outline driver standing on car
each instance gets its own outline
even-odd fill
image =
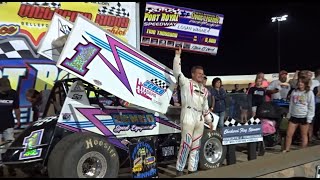
[[[208,96],[208,91],[203,84],[203,80],[204,74],[202,66],[193,66],[191,72],[192,76],[191,80],[185,77],[181,71],[181,57],[180,59],[181,51],[181,47],[179,47],[179,50],[176,50],[173,65],[173,73],[181,89],[181,118],[180,116],[182,130],[181,133],[181,142],[176,164],[177,176],[183,175],[183,170],[186,164],[187,159],[189,154],[188,167],[188,172],[192,173],[196,171],[198,166],[199,158],[200,141],[204,131],[204,120],[210,125],[210,129],[212,130],[212,118],[209,111],[207,96]]]

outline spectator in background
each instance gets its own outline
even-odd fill
[[[252,117],[255,117],[256,113],[256,111],[259,107],[265,100],[266,89],[262,86],[263,82],[263,78],[259,77],[261,78],[257,77],[255,81],[255,86],[250,88],[247,95],[252,96]]]
[[[313,121],[313,135],[318,137],[319,138],[320,138],[319,134],[320,126],[320,85],[318,86],[313,89],[313,90],[315,97],[315,117]],[[314,80],[317,80],[319,83],[320,84],[320,69],[317,69],[315,72],[315,76]]]
[[[207,77],[208,76],[204,75],[203,80],[203,85],[206,86],[207,81]]]
[[[283,70],[279,72],[279,79],[271,82],[267,89],[267,94],[271,94],[271,100],[276,100],[285,99],[286,101],[288,93],[290,90],[290,84],[286,82],[287,80],[287,71]]]
[[[304,79],[308,78],[308,72],[307,70],[303,70],[301,71],[297,70],[293,78],[289,80],[290,87],[290,91],[288,93],[288,98],[286,99],[290,99],[290,96],[293,90],[295,90],[297,87],[299,77],[300,78]]]
[[[298,70],[297,69],[292,79],[290,79],[288,83],[290,84],[291,89],[295,89],[297,87],[297,83],[298,77],[300,71]],[[289,94],[291,93],[290,91]]]
[[[264,74],[263,72],[259,72],[258,74],[257,72],[256,79],[261,78],[263,79],[261,87],[267,89],[267,88],[269,85],[270,84],[267,80],[266,78],[265,80]],[[271,96],[266,94],[265,97],[265,101],[268,102],[271,100]],[[252,83],[250,87],[254,87],[255,85],[255,83]]]
[[[309,79],[307,78],[299,78],[298,81],[297,89],[293,90],[291,95],[290,98],[289,113],[288,111],[287,117],[289,118],[289,122],[287,130],[286,137],[285,150],[282,152],[286,152],[290,151],[290,147],[292,142],[292,138],[294,134],[297,127],[299,126],[300,128],[301,137],[302,141],[302,148],[303,148],[307,147],[308,143],[308,135],[309,123],[311,123],[314,117],[315,111],[314,93],[310,90]]]
[[[13,111],[14,111],[16,118],[17,122],[17,126],[20,127],[20,116],[21,114],[19,106],[19,95],[16,91],[11,88],[11,85],[9,79],[5,78],[0,78],[0,113],[1,117],[0,124],[0,145],[3,137],[4,141],[14,141],[14,127],[15,123],[14,120]],[[15,176],[16,174],[15,169],[10,166],[9,165],[8,169],[10,176]],[[3,168],[2,164],[1,166],[0,164],[0,177],[4,175]],[[5,153],[5,150],[0,149],[0,159],[1,161],[2,153]],[[10,147],[11,143],[5,145],[5,147]]]
[[[244,93],[244,89],[240,89],[239,84],[235,84],[234,87],[236,88],[232,90],[231,93]]]
[[[248,83],[248,87],[246,88],[245,92],[246,94],[252,85],[252,83]]]
[[[28,89],[26,93],[26,97],[28,101],[32,104],[33,118],[33,122],[37,121],[42,115],[42,114],[44,111],[51,92],[50,90],[44,90],[40,92],[34,89]]]
[[[289,81],[290,85],[292,84],[293,86],[289,92],[288,98],[290,98],[290,94],[297,88],[298,80],[296,79],[307,79],[305,80],[309,81],[310,90],[313,91],[314,91],[314,89],[320,85],[318,80],[313,79],[312,81],[312,76],[313,76],[312,72],[308,70],[303,70],[301,71],[296,71],[295,76]],[[310,142],[316,139],[313,132],[314,132],[314,124],[313,122],[309,124],[308,138]],[[316,95],[315,93],[314,95]],[[318,124],[317,125],[318,127]]]
[[[221,79],[219,78],[214,78],[212,81],[211,97],[211,106],[210,110],[219,116],[219,121],[218,126],[219,128],[223,128],[224,124],[225,113],[226,107],[226,91],[221,87],[222,83]]]
[[[223,86],[222,84],[220,88],[224,89],[224,84]],[[229,91],[225,90],[226,93],[229,93],[227,92]]]
[[[312,71],[308,71],[307,74],[308,79],[310,79],[311,80],[310,85],[310,89],[313,91],[316,86],[317,88],[320,84],[318,80],[314,79],[312,79],[313,75]]]
[[[307,74],[307,78],[310,79],[310,90],[313,91],[315,90],[315,88],[319,87],[320,84],[318,80],[314,79],[312,79],[313,75],[312,71],[308,71]],[[310,122],[308,137],[309,137],[309,142],[316,140],[316,134],[314,137],[314,120],[311,124]]]
[[[315,71],[315,76],[314,80],[318,80],[319,84],[320,82],[320,68]]]
[[[268,87],[270,83],[266,80],[268,79],[265,79],[264,74],[263,72],[259,72],[258,74],[257,72],[256,79],[262,78],[262,83],[261,87],[266,88]],[[250,87],[254,87],[255,85],[255,83],[251,83]]]

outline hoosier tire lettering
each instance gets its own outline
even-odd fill
[[[107,151],[111,156],[111,157],[115,157],[116,155],[113,149],[111,149],[111,146],[107,143],[100,140],[101,141],[94,139],[93,141],[90,137],[90,139],[88,139],[84,142],[86,142],[86,149],[89,149],[94,147],[95,146],[99,146],[105,148]]]

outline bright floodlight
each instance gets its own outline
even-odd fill
[[[272,22],[279,21],[286,21],[288,16],[289,15],[282,15],[284,16],[274,17],[271,18]]]

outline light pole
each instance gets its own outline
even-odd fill
[[[280,72],[281,68],[280,61],[281,63],[280,59],[280,55],[281,57],[280,52],[280,22],[282,21],[286,21],[288,16],[289,15],[282,15],[284,16],[274,17],[271,18],[272,22],[277,22],[278,30],[278,72]]]

